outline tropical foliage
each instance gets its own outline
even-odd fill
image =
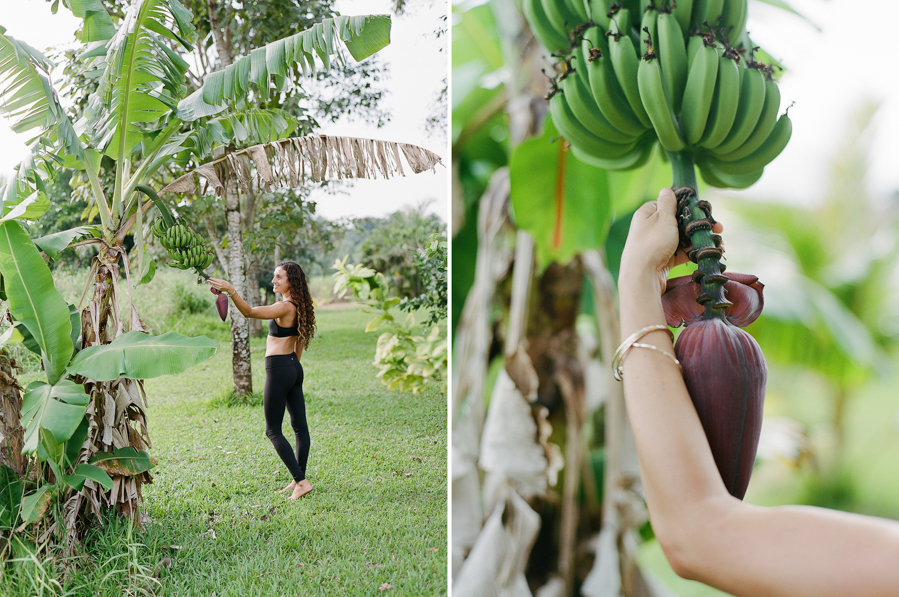
[[[367,324],[365,331],[370,332],[386,329],[379,337],[373,364],[379,371],[377,375],[388,388],[417,393],[426,387],[445,388],[447,360],[447,336],[441,325],[423,325],[426,335],[415,333],[419,328],[413,313],[409,313],[404,317],[398,317],[394,310],[401,304],[401,298],[392,295],[390,284],[384,274],[362,265],[347,264],[345,258],[333,264],[335,282],[334,293],[341,298],[350,292],[357,302],[366,306],[364,311],[376,315]]]

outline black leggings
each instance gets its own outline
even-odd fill
[[[305,479],[305,471],[310,445],[310,438],[306,419],[304,398],[302,388],[304,375],[302,366],[294,353],[282,355],[265,356],[266,378],[263,403],[266,426],[266,435],[271,441],[278,455],[287,467],[294,480],[298,482]],[[281,431],[285,410],[285,406],[290,415],[291,426],[294,431],[297,446],[295,457],[290,444]]]

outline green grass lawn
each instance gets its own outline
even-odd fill
[[[307,472],[314,491],[295,502],[276,492],[292,480],[265,435],[262,406],[215,407],[231,386],[230,344],[224,341],[214,358],[179,375],[149,380],[146,384],[152,455],[158,462],[153,483],[144,488],[144,508],[153,521],[144,532],[130,535],[125,525],[113,524],[86,545],[94,561],[76,572],[66,587],[76,595],[268,596],[295,595],[445,595],[447,583],[447,419],[445,395],[434,391],[416,395],[387,391],[376,377],[372,362],[377,335],[362,332],[370,315],[354,310],[317,311],[318,333],[303,358],[305,376],[304,390],[312,444]],[[261,394],[264,383],[264,337],[252,339],[254,390]],[[285,435],[292,441],[293,434],[285,415]]]

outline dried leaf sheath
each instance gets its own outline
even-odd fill
[[[266,187],[271,186],[296,187],[309,182],[320,182],[328,178],[349,178],[386,179],[396,175],[405,176],[401,155],[415,174],[429,169],[435,172],[437,164],[443,163],[437,154],[416,145],[361,138],[317,135],[284,139],[239,150],[202,165],[180,177],[164,188],[161,192],[197,193],[194,174],[199,174],[207,180],[204,192],[209,185],[221,196],[224,191],[224,182],[234,177],[242,189],[246,191],[253,181],[251,164],[255,166],[257,184]]]

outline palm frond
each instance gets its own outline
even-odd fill
[[[191,51],[196,34],[191,21],[191,13],[176,0],[134,0],[116,34],[107,44],[105,56],[95,57],[95,67],[103,69],[97,94],[91,98],[86,111],[88,118],[87,129],[91,131],[97,146],[116,161],[127,157],[137,144],[143,141],[145,133],[144,125],[158,121],[175,110],[177,101],[181,98],[188,64],[169,47],[166,40],[171,40]]]
[[[362,15],[358,16],[342,16],[323,20],[309,29],[265,45],[238,59],[225,69],[211,73],[202,87],[179,103],[177,117],[187,122],[219,113],[227,107],[226,102],[245,98],[249,93],[251,84],[263,98],[268,99],[270,76],[281,79],[288,75],[292,66],[307,76],[315,73],[317,68],[316,55],[325,69],[329,69],[333,57],[340,61],[344,60],[340,50],[341,43],[357,61],[361,61],[388,45],[391,23],[389,15]]]
[[[84,43],[108,40],[115,35],[116,30],[109,14],[100,0],[61,0],[62,4],[70,9],[74,16],[82,20],[83,24],[79,39]],[[51,10],[56,14],[57,3],[53,3]]]
[[[67,151],[80,159],[83,148],[71,122],[59,102],[58,96],[52,86],[49,76],[53,63],[37,50],[5,33],[5,29],[0,26],[0,113],[10,118],[12,130],[18,134],[38,129],[41,136],[50,138],[51,142],[56,141]]]
[[[242,189],[246,189],[253,183],[252,166],[255,166],[257,182],[265,186],[297,187],[309,182],[320,182],[327,179],[362,178],[372,179],[387,178],[397,175],[405,176],[401,155],[414,174],[427,170],[436,171],[436,165],[443,162],[437,154],[416,145],[360,138],[318,135],[308,135],[257,145],[225,155],[215,160],[208,162],[180,177],[164,188],[161,192],[197,192],[193,174],[202,175],[210,186],[220,195],[224,192],[224,183],[234,177]]]
[[[211,156],[214,147],[232,144],[239,146],[243,145],[265,143],[284,138],[296,129],[298,122],[292,115],[280,109],[253,109],[242,112],[193,123],[192,130],[174,135],[168,141],[155,156],[154,161],[160,164],[174,157],[172,163],[183,168],[193,161],[195,163]],[[155,170],[151,166],[148,171]]]

